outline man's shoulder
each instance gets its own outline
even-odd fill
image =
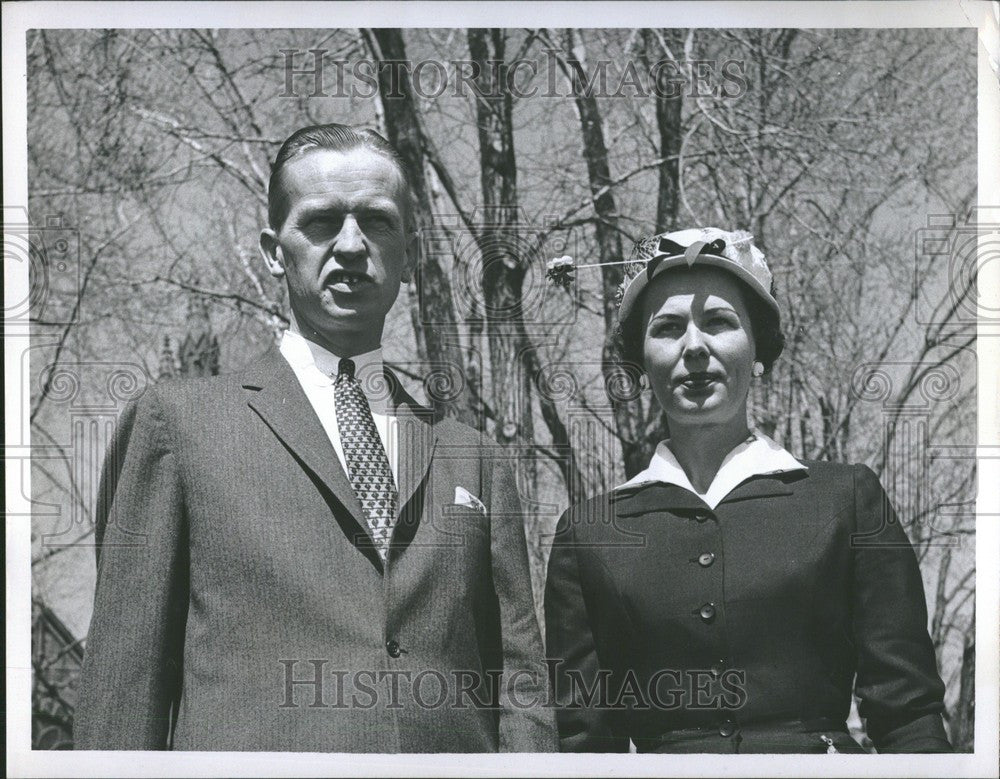
[[[171,377],[160,380],[148,389],[146,395],[151,401],[169,405],[179,402],[183,403],[197,397],[203,401],[230,396],[243,385],[243,370],[214,376],[194,377]]]
[[[411,415],[433,426],[435,438],[439,441],[451,445],[465,447],[484,447],[495,448],[500,446],[494,438],[484,431],[443,413],[439,410],[418,402],[405,388],[393,372],[387,368],[387,376],[394,385],[391,390],[397,410],[397,415]],[[485,428],[485,419],[482,424]]]
[[[438,420],[435,425],[436,434],[439,440],[443,440],[451,444],[462,446],[474,446],[482,448],[499,448],[500,446],[490,435],[467,424],[450,417],[445,417]]]
[[[275,361],[275,354],[268,353],[263,357],[230,371],[210,376],[174,376],[161,379],[149,387],[137,403],[138,407],[156,407],[168,411],[172,409],[204,409],[208,414],[213,406],[235,400],[242,402],[245,395],[244,388],[258,387],[262,383],[261,379],[273,374],[281,365]],[[278,355],[277,360],[283,359]]]
[[[235,386],[241,386],[244,372],[240,370],[209,376],[179,377],[168,377],[157,382],[153,388],[161,395],[167,397],[174,395],[195,394],[207,393],[212,394],[223,393]]]

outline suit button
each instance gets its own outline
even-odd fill
[[[386,649],[389,655],[394,658],[398,658],[401,654],[400,646],[397,641],[393,640],[388,640],[386,643]]]
[[[698,560],[699,565],[703,567],[709,567],[714,563],[715,557],[714,553],[706,552],[699,555]]]
[[[716,610],[714,603],[707,603],[700,608],[698,613],[703,621],[710,622],[715,618]]]
[[[719,735],[723,737],[731,737],[736,731],[736,724],[731,720],[726,720],[719,726]]]
[[[694,519],[700,523],[703,523],[707,521],[711,518],[710,514],[703,512],[698,512],[694,514]]]

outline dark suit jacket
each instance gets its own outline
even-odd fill
[[[325,432],[287,362],[275,352],[241,375],[158,384],[123,414],[104,476],[113,501],[101,511],[97,587],[75,726],[76,747],[84,749],[280,750],[374,752],[547,751],[557,748],[552,712],[530,704],[545,697],[547,676],[531,591],[521,508],[513,479],[497,445],[452,420],[435,422],[399,388],[392,399],[399,421],[399,519],[384,568],[371,542],[362,510]],[[458,485],[482,500],[486,512],[453,504]]]
[[[808,461],[808,471],[755,477],[738,486],[713,511],[697,496],[677,486],[657,483],[603,495],[569,510],[560,520],[549,564],[546,596],[547,650],[561,707],[557,715],[563,751],[627,751],[630,737],[641,751],[696,752],[826,752],[830,740],[838,751],[861,751],[843,727],[855,688],[869,735],[880,752],[951,751],[941,721],[943,689],[928,633],[924,593],[916,559],[875,475],[867,468]],[[572,678],[581,677],[591,693],[601,670],[607,675],[608,699],[602,703]]]

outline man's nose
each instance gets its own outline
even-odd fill
[[[355,217],[349,215],[344,219],[341,229],[336,237],[332,248],[335,255],[339,257],[354,258],[365,255],[366,249],[364,235]]]

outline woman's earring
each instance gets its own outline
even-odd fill
[[[754,361],[752,368],[752,373],[753,377],[757,378],[761,377],[764,373],[764,364],[760,361]]]

